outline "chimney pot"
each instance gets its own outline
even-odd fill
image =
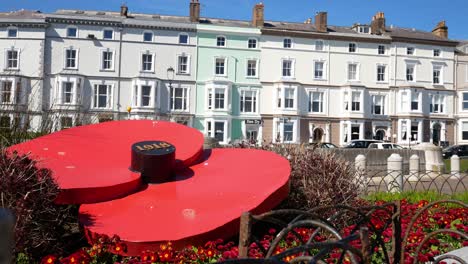
[[[252,20],[252,25],[255,27],[263,27],[264,25],[264,5],[262,1],[254,6]]]
[[[317,31],[320,32],[327,32],[327,12],[317,12],[315,18],[315,26]]]
[[[191,0],[190,5],[190,22],[199,22],[200,18],[200,5],[199,0]]]
[[[128,6],[124,4],[122,4],[121,7],[120,11],[120,15],[123,16],[127,17],[128,15]]]

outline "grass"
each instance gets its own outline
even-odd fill
[[[468,170],[468,159],[460,159],[460,171],[463,172],[467,172]],[[449,172],[450,172],[451,167],[450,164],[450,159],[446,159],[444,160],[446,171]]]
[[[468,204],[468,191],[463,192],[450,195],[444,194],[440,194],[435,191],[428,191],[424,192],[405,192],[399,193],[379,192],[371,194],[363,198],[369,201],[384,201],[389,202],[398,200],[405,199],[409,202],[413,203],[417,203],[421,200],[426,200],[430,202],[440,200],[450,199],[457,200],[461,201]]]

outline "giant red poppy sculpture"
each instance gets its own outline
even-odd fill
[[[40,166],[51,169],[61,191],[56,202],[67,204],[80,204],[80,221],[89,236],[98,235],[118,236],[127,246],[127,255],[139,255],[142,251],[151,249],[165,241],[172,241],[175,246],[199,243],[213,238],[226,238],[238,232],[240,215],[248,210],[258,213],[272,209],[288,195],[290,167],[286,159],[272,152],[248,149],[215,149],[203,152],[203,136],[198,130],[170,122],[141,120],[137,121],[116,121],[68,129],[13,146],[9,149],[24,154],[28,153],[39,162]]]

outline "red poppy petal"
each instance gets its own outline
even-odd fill
[[[121,121],[107,122],[93,125],[83,126],[67,129],[20,144],[10,147],[10,151],[16,150],[20,153],[32,152],[32,157],[40,161],[40,167],[52,169],[54,177],[62,191],[57,199],[57,203],[91,203],[111,200],[137,191],[142,185],[140,174],[129,170],[131,158],[131,145],[137,142],[148,140],[168,141],[176,147],[176,157],[182,167],[190,165],[199,159],[203,152],[203,134],[195,129],[171,122],[143,120]]]
[[[99,234],[118,235],[128,247],[128,254],[137,255],[146,250],[155,249],[162,241],[173,241],[178,249],[189,244],[199,244],[209,239],[228,238],[238,232],[240,215],[244,212],[253,210],[257,214],[271,209],[288,196],[290,168],[287,160],[271,152],[257,150],[235,149],[214,149],[206,160],[179,174],[177,181],[160,184],[149,185],[147,189],[117,200],[96,204],[82,205],[80,209],[80,221],[88,231]]]

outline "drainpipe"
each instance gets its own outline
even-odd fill
[[[123,26],[122,26],[118,28],[118,29],[120,33],[119,42],[119,60],[118,75],[117,94],[117,118],[119,121],[120,117],[120,113],[121,103],[120,99],[121,89],[121,80],[122,52],[122,48],[123,30]]]
[[[454,144],[458,144],[458,94],[458,73],[457,75],[459,61],[458,63],[458,57],[455,52],[455,49],[454,52],[455,57],[454,74],[454,95],[452,105],[453,103],[453,113],[454,121],[453,128],[454,134],[453,136]],[[445,140],[448,141],[447,137]]]

